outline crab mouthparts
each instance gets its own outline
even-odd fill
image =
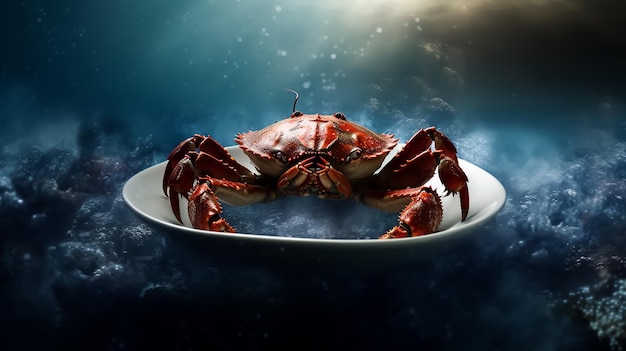
[[[300,170],[305,170],[310,173],[318,173],[327,169],[331,166],[330,162],[320,156],[316,155],[316,156],[309,157],[303,160],[298,163],[300,166]]]
[[[285,173],[284,177],[279,182],[279,188],[285,193],[303,196],[315,195],[324,198],[344,198],[350,195],[350,185],[340,172],[333,168],[331,164],[319,154],[302,160]]]

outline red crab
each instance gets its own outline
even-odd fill
[[[462,221],[466,219],[469,207],[468,178],[458,164],[455,146],[443,133],[432,127],[418,131],[382,169],[377,172],[386,156],[396,145],[399,140],[388,134],[378,134],[350,121],[341,112],[333,115],[304,114],[295,110],[298,96],[296,92],[292,115],[261,130],[238,134],[235,141],[256,167],[256,173],[241,165],[219,144],[210,136],[195,135],[183,141],[169,155],[163,181],[163,190],[169,197],[173,212],[181,224],[179,197],[184,196],[188,201],[188,212],[193,228],[224,232],[236,231],[222,216],[221,201],[234,205],[244,205],[272,201],[287,195],[307,196],[312,195],[327,199],[345,199],[350,198],[387,212],[399,212],[399,223],[380,237],[381,239],[417,236],[435,232],[441,223],[443,212],[440,197],[434,189],[423,186],[434,174],[436,167],[447,195],[459,193],[462,212]]]

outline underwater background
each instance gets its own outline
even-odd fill
[[[485,1],[209,1],[10,1],[0,4],[0,290],[0,349],[230,349],[321,348],[488,350],[626,350],[626,63],[623,8],[619,1]],[[232,145],[235,134],[260,128],[290,115],[294,96],[283,89],[299,90],[298,109],[306,113],[345,113],[348,119],[405,141],[420,128],[435,125],[456,143],[460,156],[495,175],[507,189],[507,201],[501,212],[474,238],[430,260],[391,265],[381,261],[381,269],[318,268],[241,256],[238,252],[213,253],[143,221],[124,204],[120,190],[131,175],[163,161],[174,146],[193,133],[209,134],[225,145]],[[345,205],[340,219],[326,201],[304,201],[229,209],[233,224],[276,232],[267,234],[317,237],[368,230],[376,237],[396,222],[394,214],[374,218],[358,204]]]

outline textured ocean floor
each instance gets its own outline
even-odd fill
[[[192,347],[211,345],[234,349],[244,345],[277,346],[294,337],[320,347],[337,335],[342,337],[340,344],[360,346],[420,345],[451,349],[580,349],[597,347],[619,351],[626,339],[624,296],[626,277],[624,231],[626,227],[626,144],[606,131],[596,131],[603,142],[557,149],[539,141],[501,148],[512,140],[529,140],[525,131],[478,131],[455,135],[459,149],[473,150],[461,156],[491,170],[507,188],[507,204],[477,240],[462,244],[433,260],[368,272],[354,272],[346,268],[313,270],[235,257],[212,256],[137,218],[121,199],[121,187],[131,175],[164,159],[164,150],[150,136],[138,137],[128,134],[124,126],[102,119],[77,125],[74,139],[47,149],[20,141],[3,147],[0,159],[0,219],[2,230],[0,273],[3,339],[15,347],[104,345],[108,349],[160,345]],[[325,218],[292,213],[295,200],[269,209],[260,206],[238,209],[232,214],[249,222],[276,228],[277,234],[302,232],[314,238],[329,228],[387,227],[376,216],[357,220]],[[303,206],[322,206],[324,202],[305,202]]]

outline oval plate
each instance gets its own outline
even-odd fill
[[[186,222],[183,226],[177,222],[171,210],[168,198],[162,193],[162,180],[166,162],[155,165],[140,172],[129,179],[123,189],[123,198],[130,208],[146,221],[177,233],[188,234],[214,242],[211,245],[227,241],[235,243],[237,247],[248,247],[267,256],[294,254],[300,258],[308,257],[320,262],[332,257],[344,261],[368,259],[374,253],[377,261],[385,254],[394,259],[404,256],[412,259],[421,258],[429,258],[470,234],[476,233],[483,224],[495,216],[504,205],[506,196],[505,189],[497,179],[484,170],[464,160],[459,160],[460,165],[466,173],[469,180],[470,208],[466,221],[460,222],[460,208],[458,196],[442,197],[444,217],[438,232],[418,237],[387,240],[353,239],[322,239],[280,236],[246,233],[227,233],[199,230],[190,227],[185,209],[185,202],[181,200],[181,214]],[[254,169],[246,155],[235,145],[226,148],[233,157],[244,166]],[[437,188],[441,192],[442,187],[437,175],[427,184]],[[383,233],[369,233],[375,237]],[[390,227],[397,223],[388,223]],[[392,157],[393,151],[387,158]]]

